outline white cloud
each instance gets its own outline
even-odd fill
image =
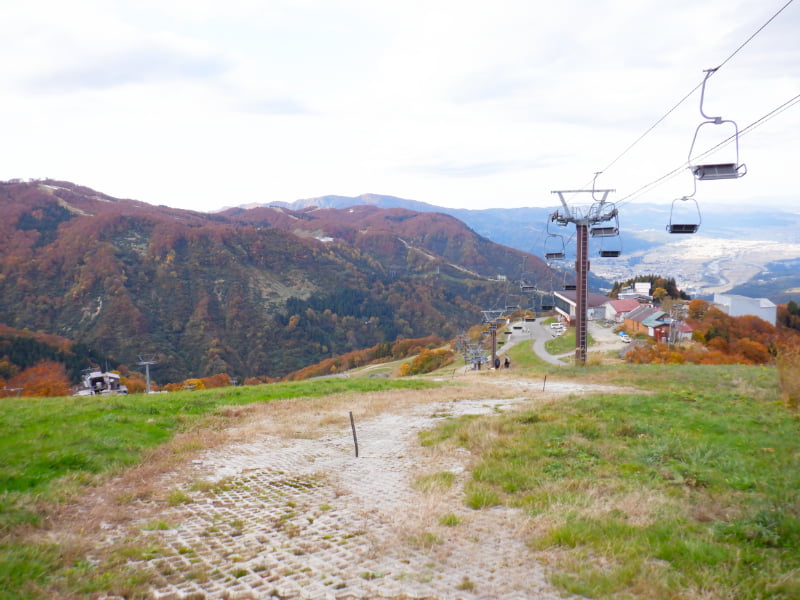
[[[696,93],[622,158],[609,163],[699,82],[703,69],[719,64],[781,6],[724,1],[631,2],[616,0],[539,3],[505,0],[492,4],[470,0],[368,2],[364,0],[144,0],[136,1],[15,2],[0,13],[0,110],[6,115],[0,161],[0,179],[50,176],[74,181],[114,195],[205,211],[242,202],[285,200],[328,194],[385,193],[446,205],[472,207],[554,204],[549,190],[584,185],[595,171],[610,166],[601,181],[624,197],[682,164],[700,117]],[[800,91],[800,50],[796,43],[800,6],[791,5],[709,81],[707,107],[746,126]],[[740,181],[701,186],[704,200],[746,202],[755,197],[794,198],[790,169],[780,167],[798,154],[795,145],[800,109],[792,109],[741,138],[741,155],[751,172]],[[645,200],[669,199],[686,193],[692,178],[683,172],[655,189]]]

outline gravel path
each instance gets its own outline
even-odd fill
[[[551,599],[562,598],[546,582],[544,571],[525,545],[525,517],[511,508],[471,510],[463,502],[463,486],[469,476],[470,453],[464,449],[421,448],[417,434],[454,415],[490,413],[510,409],[527,398],[496,398],[439,402],[431,402],[400,407],[356,423],[360,453],[356,459],[351,431],[338,425],[318,437],[258,435],[248,441],[208,451],[187,465],[163,476],[158,485],[184,493],[186,502],[159,508],[156,527],[151,505],[126,524],[107,525],[106,542],[109,546],[125,536],[143,535],[156,550],[153,557],[135,564],[154,573],[153,598],[161,600],[251,600],[273,598],[312,599]],[[420,476],[453,472],[455,484],[444,490],[424,491],[413,485]],[[579,392],[573,384],[563,391]]]

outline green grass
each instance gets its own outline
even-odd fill
[[[454,527],[458,525],[462,522],[462,518],[451,512],[449,512],[442,515],[439,519],[439,524],[448,527]]]
[[[512,369],[518,372],[521,370],[530,371],[546,370],[551,372],[552,366],[548,363],[540,358],[532,351],[532,341],[527,340],[516,344],[506,352],[511,361],[511,365]]]
[[[735,600],[800,598],[800,420],[779,403],[775,369],[756,367],[699,367],[693,366],[592,368],[579,371],[593,378],[603,374],[626,385],[637,383],[653,393],[590,396],[538,407],[533,411],[454,420],[423,437],[426,442],[463,444],[481,457],[465,490],[465,503],[475,509],[500,503],[517,507],[542,524],[528,543],[540,556],[549,556],[554,582],[565,591],[593,598],[723,598]]]
[[[66,501],[85,486],[140,461],[144,451],[168,442],[176,433],[213,422],[217,426],[225,426],[224,407],[293,398],[318,397],[342,393],[357,393],[395,389],[424,389],[442,385],[435,382],[412,379],[331,379],[149,395],[42,398],[4,398],[0,403],[0,583],[0,600],[49,597],[44,590],[51,581],[67,586],[66,596],[79,595],[94,585],[99,590],[120,589],[123,596],[141,584],[142,574],[129,571],[124,563],[76,569],[76,563],[64,555],[64,549],[53,545],[32,544],[25,541],[25,532],[42,525],[51,504]],[[172,492],[167,500],[172,505],[190,501],[186,494]]]
[[[576,329],[573,327],[569,327],[564,334],[550,340],[545,343],[545,348],[547,352],[553,355],[561,355],[575,350],[576,338]],[[591,335],[587,334],[587,347],[595,343]]]
[[[110,397],[98,396],[67,398],[8,398],[0,402],[0,456],[4,457],[0,470],[0,492],[41,493],[54,480],[72,474],[92,475],[109,472],[137,462],[142,451],[168,441],[176,432],[187,429],[224,406],[241,405],[299,397],[319,397],[337,393],[375,391],[398,388],[407,389],[429,388],[438,384],[428,381],[387,379],[346,379],[332,378],[312,381],[148,395],[142,394]]]

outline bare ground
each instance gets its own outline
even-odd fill
[[[525,543],[535,525],[518,510],[503,508],[472,510],[465,506],[463,488],[469,477],[473,458],[465,448],[421,447],[417,433],[456,415],[507,411],[602,387],[550,381],[545,394],[539,380],[515,380],[512,373],[463,376],[466,386],[428,391],[400,391],[278,402],[229,410],[236,426],[185,434],[152,455],[143,465],[91,491],[54,520],[48,536],[63,544],[82,547],[98,563],[125,547],[146,548],[130,554],[129,564],[150,574],[152,599],[168,600],[295,598],[348,600],[357,598],[480,599],[553,599],[562,597],[547,583],[545,568]],[[360,454],[356,458],[348,413],[354,413]],[[434,485],[441,473],[452,473],[453,485]]]

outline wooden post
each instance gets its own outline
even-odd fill
[[[350,410],[349,415],[354,442],[355,448],[355,457],[359,457],[359,452],[358,443],[354,421],[353,414]]]

